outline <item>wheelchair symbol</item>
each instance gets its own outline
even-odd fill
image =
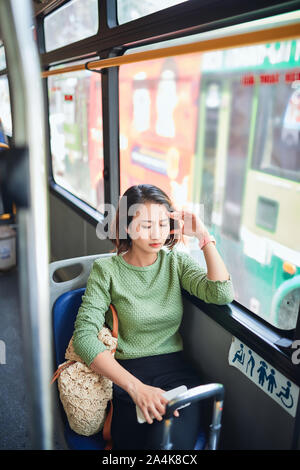
[[[287,386],[286,388],[282,386],[282,390],[284,390],[276,394],[281,400],[281,401],[286,408],[292,408],[294,403],[293,398],[293,397],[290,392],[291,382],[287,381]]]
[[[236,360],[243,365],[244,364],[245,354],[244,349],[243,351],[244,346],[241,342],[240,347],[241,349],[238,351],[236,351],[235,355],[232,361],[233,364]]]

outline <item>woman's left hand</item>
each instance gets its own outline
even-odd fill
[[[185,210],[179,210],[181,211],[168,212],[169,217],[171,217],[174,221],[178,221],[179,225],[179,229],[175,229],[170,231],[170,233],[178,234],[180,239],[180,235],[195,236],[199,239],[205,236],[208,232],[205,226],[199,217],[192,212]]]

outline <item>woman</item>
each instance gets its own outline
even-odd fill
[[[111,429],[113,449],[159,449],[162,440],[163,418],[168,400],[162,396],[164,392],[185,384],[188,389],[200,385],[201,381],[196,371],[184,359],[182,339],[178,331],[183,315],[181,288],[209,303],[226,304],[232,301],[234,296],[231,279],[224,263],[215,246],[215,242],[200,219],[190,211],[175,211],[168,196],[156,186],[146,184],[130,187],[120,200],[114,227],[116,237],[112,239],[118,255],[95,261],[76,321],[73,344],[76,352],[94,371],[111,379],[113,383],[113,415]],[[193,449],[201,424],[200,406],[199,401],[173,413],[177,418],[172,425],[171,434],[173,449]],[[108,308],[111,303],[116,307],[119,321],[118,344],[115,356],[96,338],[104,322],[112,329],[112,316]],[[196,236],[199,240],[199,249],[203,250],[207,266],[207,272],[187,254],[173,248],[183,235]],[[146,420],[143,424],[137,423],[136,404],[140,407]]]

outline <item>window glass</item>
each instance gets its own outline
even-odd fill
[[[300,81],[300,39],[283,42],[250,46],[141,62],[120,66],[120,169],[121,195],[131,185],[146,183],[155,184],[169,195],[177,208],[190,208],[200,216],[209,230],[216,238],[219,250],[228,268],[234,284],[236,300],[244,306],[276,327],[283,329],[295,328],[299,309],[300,269],[300,239],[298,217],[300,210],[300,185],[298,176],[300,157],[299,85]],[[205,267],[205,260],[195,238],[186,237],[180,249],[187,251]]]
[[[8,79],[6,75],[2,75],[0,78],[0,120],[2,123],[3,129],[5,134],[10,137],[12,136],[12,119],[11,112],[10,97],[9,90]]]
[[[0,43],[0,70],[4,70],[6,67],[6,63],[5,54],[4,45],[3,47]]]
[[[256,124],[256,132],[257,138],[254,149],[254,154],[253,167],[263,171],[269,173],[289,179],[300,181],[300,160],[299,156],[300,136],[300,71],[291,70],[284,73],[277,72],[271,75],[266,72],[265,79],[274,80],[273,86],[268,86],[264,81],[260,84],[258,94],[258,118]]]
[[[44,21],[45,41],[45,46],[47,52],[64,46],[94,35],[98,30],[98,0],[72,0],[63,6],[47,16]]]
[[[153,13],[173,6],[184,2],[189,0],[142,0],[144,1],[136,0],[118,0],[117,5],[118,22],[121,24],[140,18]]]
[[[202,174],[201,199],[203,206],[205,222],[211,224],[213,206],[212,204],[213,200],[210,196],[214,190],[214,176],[217,152],[218,130],[220,115],[220,102],[222,94],[222,83],[218,76],[212,76],[203,84],[202,91],[203,95],[202,96],[203,105],[205,108],[205,125],[203,139],[203,159]]]
[[[51,137],[51,148],[53,175],[56,182],[60,185],[74,194],[81,199],[100,211],[104,200],[103,169],[103,145],[101,75],[87,71],[77,71],[49,77],[48,82],[50,112],[49,116]]]

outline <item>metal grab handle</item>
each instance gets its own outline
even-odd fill
[[[170,450],[173,446],[170,440],[170,431],[173,423],[174,415],[174,411],[186,404],[189,404],[207,399],[215,396],[212,423],[210,426],[210,430],[207,449],[210,450],[216,450],[220,433],[224,396],[224,388],[223,384],[213,383],[211,384],[203,385],[195,387],[179,395],[168,403],[166,407],[166,412],[164,416],[165,419],[164,424],[164,432],[162,445],[161,449]]]

